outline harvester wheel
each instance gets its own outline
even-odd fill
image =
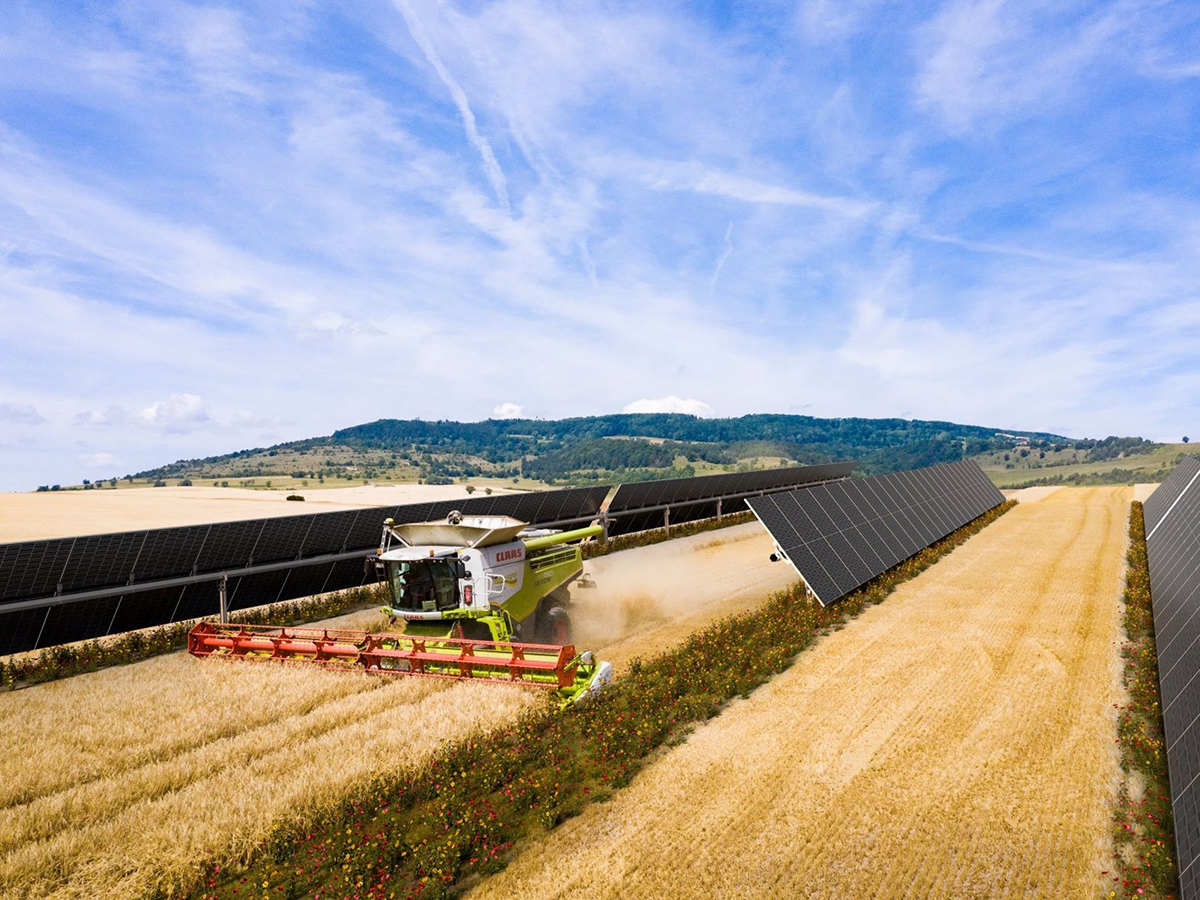
[[[541,643],[558,644],[567,644],[570,638],[570,619],[567,610],[560,606],[553,606],[542,613],[539,630],[540,634],[539,639]]]

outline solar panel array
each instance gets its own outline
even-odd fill
[[[1200,460],[1190,457],[1183,460],[1145,502],[1144,509],[1155,637],[1181,891],[1182,900],[1200,899],[1200,809],[1197,780],[1200,775]]]
[[[749,505],[823,606],[830,604],[1004,501],[1004,497],[976,464],[966,461],[877,476],[853,479],[749,499]]]
[[[607,508],[609,520],[608,535],[613,536],[661,527],[664,523],[663,511],[669,508],[671,525],[717,516],[719,499],[721,515],[741,512],[747,509],[745,498],[753,495],[848,477],[857,463],[851,462],[785,468],[623,484],[619,486]]]
[[[390,517],[401,523],[440,519],[456,508],[473,515],[507,515],[536,525],[569,527],[595,520],[610,487],[599,486],[291,516],[0,545],[0,655],[152,626],[214,613],[219,603],[216,580],[145,590],[120,591],[165,579],[179,579],[270,564],[294,563],[266,571],[243,574],[227,583],[230,610],[357,586],[365,580],[363,556],[379,545],[383,520]],[[110,588],[111,596],[47,605],[37,605],[56,597]],[[349,558],[311,564],[311,559],[348,554]]]

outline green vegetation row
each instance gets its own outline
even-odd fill
[[[1113,806],[1114,844],[1114,870],[1104,874],[1112,879],[1115,895],[1132,898],[1169,898],[1178,896],[1177,868],[1164,730],[1163,725],[1144,522],[1142,503],[1132,502],[1122,618],[1127,640],[1122,645],[1123,683],[1130,701],[1118,710],[1118,741],[1122,768],[1127,776],[1140,775],[1141,796],[1130,795],[1128,777],[1125,781]]]
[[[0,660],[0,688],[8,690],[138,661],[186,647],[188,633],[199,619],[171,623],[157,627],[99,639],[47,648],[37,653],[23,654]],[[243,624],[297,624],[325,619],[385,603],[382,585],[370,585],[361,587],[231,612],[230,621]]]
[[[627,785],[656,749],[684,741],[693,725],[719,714],[730,699],[744,696],[790,666],[798,654],[817,639],[882,600],[900,583],[914,577],[1016,504],[1010,500],[881,575],[831,608],[822,608],[798,586],[773,596],[760,609],[723,619],[648,662],[637,661],[604,695],[560,713],[549,704],[490,734],[449,744],[426,765],[377,777],[313,818],[278,829],[246,869],[235,871],[213,866],[185,892],[190,898],[285,897],[435,898],[456,895],[479,878],[502,869],[520,844],[580,813],[585,806]]]
[[[1171,465],[1152,471],[1141,469],[1136,470],[1116,468],[1103,472],[1060,474],[1043,476],[1016,483],[1002,485],[1005,490],[1014,490],[1037,486],[1080,486],[1131,485],[1141,483],[1158,483],[1164,481],[1175,466]]]

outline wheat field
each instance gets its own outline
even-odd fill
[[[372,677],[366,674],[202,661],[177,654],[29,690],[0,700],[0,752],[6,776],[0,784],[0,897],[113,898],[136,896],[190,875],[205,859],[233,860],[262,840],[273,825],[305,811],[378,772],[421,762],[443,741],[498,725],[536,697],[517,687]]]
[[[525,847],[506,870],[484,881],[471,899],[579,897],[1048,898],[1097,896],[1111,848],[1109,808],[1120,773],[1114,746],[1118,678],[1119,602],[1130,488],[1065,489],[1018,507],[887,599],[801,655],[793,667],[707,724],[642,772],[629,787]]]
[[[200,660],[179,653],[0,695],[0,897],[65,899],[134,897],[191,876],[204,860],[236,860],[260,842],[273,828],[346,793],[378,772],[416,766],[444,742],[502,725],[539,698],[541,693],[502,685],[375,677],[360,673]],[[633,655],[648,655],[734,608],[751,605],[791,579],[790,569],[765,563],[771,541],[752,524],[624,552],[587,563],[599,587],[575,592],[580,645],[611,649],[619,668]],[[361,612],[327,622],[330,627],[363,628],[379,618],[377,612]]]

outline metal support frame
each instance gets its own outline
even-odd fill
[[[227,594],[227,584],[228,576],[222,572],[219,582],[219,620],[221,624],[228,624],[229,620]]]

